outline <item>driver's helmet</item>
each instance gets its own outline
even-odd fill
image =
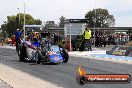
[[[33,39],[34,42],[38,42],[38,40],[35,36]]]
[[[51,45],[48,39],[46,38],[42,38],[41,42],[41,46],[44,47],[45,47],[46,50],[49,50],[51,46]]]

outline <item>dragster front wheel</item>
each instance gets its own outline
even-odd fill
[[[67,63],[68,62],[69,56],[68,51],[65,49],[62,50],[62,55],[64,59],[64,61],[62,62]]]

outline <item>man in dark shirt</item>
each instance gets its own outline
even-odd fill
[[[58,41],[58,36],[55,32],[54,37],[54,45],[57,45]]]
[[[18,44],[20,43],[20,39],[22,35],[22,32],[18,29],[17,28],[16,32],[14,32],[16,43],[16,51],[18,51]]]

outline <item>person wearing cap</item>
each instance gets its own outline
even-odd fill
[[[20,43],[20,39],[22,35],[22,32],[18,29],[14,32],[16,44],[16,51],[18,51],[18,44]]]
[[[92,51],[91,44],[91,31],[89,27],[87,26],[83,34],[84,38],[84,48],[86,52],[87,50],[90,51],[88,50]]]

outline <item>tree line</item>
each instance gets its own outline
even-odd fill
[[[113,15],[111,15],[107,9],[97,8],[99,9],[95,9],[88,11],[85,15],[85,19],[89,20],[88,21],[88,25],[91,27],[113,27],[115,24],[115,19]],[[19,28],[19,29],[23,29],[24,18],[24,14],[21,13],[16,15],[11,16],[7,16],[7,21],[3,21],[5,22],[1,25],[1,29],[5,31],[10,35],[12,35],[12,34],[15,30]],[[67,19],[63,16],[62,15],[59,19],[60,21],[58,25],[54,23],[56,22],[52,21],[47,21],[45,24],[45,28],[53,28],[57,27],[62,28],[64,27],[64,21]],[[33,18],[30,14],[25,14],[26,21],[25,19],[26,26],[27,25],[41,25],[42,23],[43,22],[39,19],[37,19]]]
[[[24,14],[20,13],[21,14],[17,14],[15,17],[15,15],[11,16],[7,16],[7,21],[3,21],[5,22],[1,25],[1,29],[5,31],[10,35],[12,35],[13,32],[17,29],[23,29],[24,18]],[[31,15],[27,14],[25,14],[25,18],[26,20],[25,21],[27,25],[31,25],[35,24],[38,25],[42,24],[42,21],[39,19],[34,19]]]

